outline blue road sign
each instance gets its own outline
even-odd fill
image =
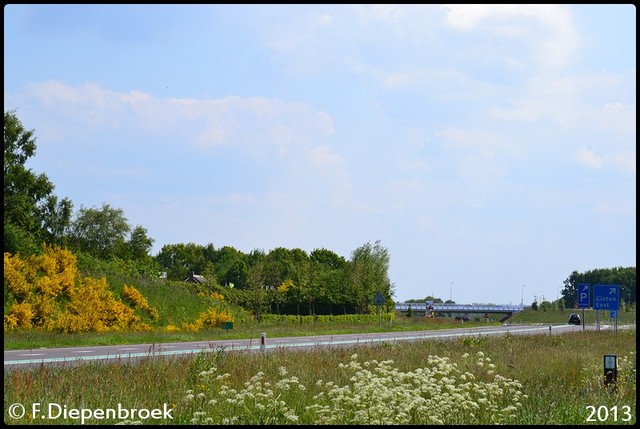
[[[578,284],[578,308],[590,308],[590,284]]]
[[[374,299],[374,304],[380,306],[385,304],[385,299],[381,292],[379,291],[378,291]]]
[[[610,316],[612,319],[616,319],[617,315],[617,310],[612,310],[611,309]]]
[[[618,310],[619,307],[620,287],[619,285],[594,285],[594,296],[593,309],[598,310]]]

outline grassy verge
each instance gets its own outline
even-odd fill
[[[7,332],[4,337],[4,349],[9,350],[80,346],[86,346],[175,342],[234,339],[260,338],[261,333],[266,332],[269,337],[303,336],[310,335],[330,335],[372,332],[416,331],[442,329],[466,326],[482,326],[499,324],[497,316],[487,321],[473,317],[471,321],[462,323],[451,317],[434,318],[416,317],[406,317],[399,314],[393,322],[373,323],[349,323],[323,322],[303,324],[271,322],[263,323],[252,321],[241,323],[235,323],[232,330],[224,330],[219,328],[202,330],[197,332],[184,331],[174,332],[167,332],[160,327],[148,332],[127,333],[113,332],[77,334],[63,334],[40,331],[32,329],[20,332]],[[506,322],[512,324],[525,323],[566,324],[569,314],[576,312],[582,316],[582,310],[544,311],[527,310],[517,313]],[[636,312],[620,312],[618,324],[636,324]],[[596,312],[592,310],[585,310],[585,318],[587,325],[594,325],[596,320]],[[613,324],[612,320],[607,312],[601,312],[601,324]]]
[[[338,322],[326,323],[309,323],[301,324],[272,322],[268,323],[252,321],[241,323],[235,323],[232,330],[224,330],[219,328],[203,330],[196,332],[185,331],[167,332],[160,328],[147,332],[124,333],[120,332],[87,333],[83,334],[60,334],[32,329],[19,332],[7,332],[4,336],[4,350],[27,350],[40,348],[129,344],[154,344],[166,342],[175,342],[234,339],[259,338],[261,333],[266,332],[270,338],[293,336],[350,334],[360,332],[397,332],[457,328],[463,326],[482,326],[499,324],[496,317],[487,321],[473,317],[471,321],[462,323],[451,317],[434,318],[416,317],[406,317],[399,314],[393,322],[371,323],[342,323]],[[566,324],[570,313],[576,312],[582,316],[582,310],[544,311],[527,310],[517,313],[506,322],[511,324],[528,323],[557,324]],[[621,312],[618,323],[636,325],[636,312]],[[587,325],[594,325],[596,321],[596,312],[592,310],[585,310],[585,318]],[[612,324],[613,320],[605,312],[601,312],[601,324]]]
[[[261,333],[266,332],[269,337],[305,336],[310,335],[329,335],[372,332],[413,331],[443,329],[464,326],[479,326],[488,324],[484,322],[465,322],[463,326],[460,321],[456,321],[450,318],[434,319],[401,317],[392,322],[374,323],[350,323],[322,322],[307,324],[281,323],[276,322],[264,323],[252,322],[236,323],[231,331],[219,328],[203,330],[196,332],[166,332],[160,329],[147,332],[129,333],[108,332],[100,333],[70,334],[63,334],[32,330],[20,332],[5,333],[4,342],[4,350],[11,350],[79,346],[85,346],[174,342],[211,340],[260,338]],[[494,324],[498,322],[488,322]]]
[[[75,367],[46,367],[6,371],[4,379],[5,422],[15,424],[81,424],[81,417],[73,418],[71,409],[170,409],[171,418],[130,415],[125,418],[86,419],[88,424],[112,424],[120,422],[151,424],[393,424],[590,424],[636,424],[636,331],[632,329],[616,333],[588,331],[557,335],[518,335],[378,344],[337,349],[296,350],[282,349],[260,354],[213,350],[188,357],[146,359],[136,363],[91,363]],[[618,383],[615,390],[605,387],[603,381],[603,355],[614,353],[619,359]],[[37,409],[61,411],[57,419],[31,418],[35,403]],[[26,416],[14,420],[9,413],[12,403],[26,407]],[[67,417],[63,418],[62,409],[67,410]]]

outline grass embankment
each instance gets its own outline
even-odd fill
[[[335,349],[297,350],[282,349],[258,354],[213,350],[189,357],[144,359],[136,363],[91,363],[74,367],[42,367],[4,372],[5,423],[24,424],[80,424],[82,419],[69,417],[72,409],[171,409],[171,419],[155,419],[137,415],[124,419],[150,424],[309,424],[332,423],[386,424],[395,423],[424,424],[490,424],[495,422],[513,424],[634,424],[636,419],[636,329],[618,331],[591,331],[549,335],[516,335],[391,343]],[[619,359],[618,386],[610,391],[603,383],[603,358],[604,354],[616,354]],[[66,407],[68,418],[42,419],[40,414],[30,420],[33,403],[45,411],[52,403],[55,411]],[[15,402],[27,408],[27,415],[19,419],[11,419],[8,408]],[[90,424],[114,424],[121,419],[93,419],[84,421]]]

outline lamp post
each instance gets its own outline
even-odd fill
[[[521,306],[524,306],[524,289],[526,285],[523,284],[522,287],[522,291]]]
[[[456,282],[451,282],[450,285],[450,300],[448,300],[452,303],[453,303],[452,298],[452,285]]]

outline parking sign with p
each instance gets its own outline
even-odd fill
[[[578,284],[578,308],[590,308],[590,284]]]

